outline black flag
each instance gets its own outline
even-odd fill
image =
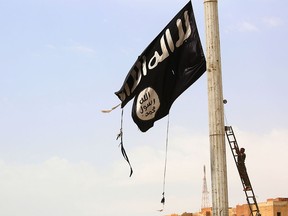
[[[189,1],[186,5],[170,22],[149,45],[138,58],[130,70],[120,90],[115,93],[122,102],[121,105],[122,109],[133,97],[134,101],[132,111],[132,116],[134,121],[143,133],[153,126],[154,122],[160,119],[168,114],[171,107],[176,98],[198,79],[206,70],[206,62],[198,33],[191,2]]]

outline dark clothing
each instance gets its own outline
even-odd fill
[[[240,151],[239,153],[239,151],[237,152],[238,156],[237,160],[238,164],[238,168],[240,176],[243,180],[246,187],[251,187],[251,186],[248,176],[246,169],[245,163],[246,155],[245,153]]]
[[[244,165],[245,167],[245,163],[246,155],[247,154],[239,152],[238,155],[238,165]]]

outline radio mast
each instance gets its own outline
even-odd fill
[[[205,208],[209,208],[210,207],[209,198],[209,193],[207,188],[206,173],[206,169],[204,164],[204,172],[203,183],[202,196],[202,200],[201,209]]]

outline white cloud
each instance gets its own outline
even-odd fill
[[[90,213],[82,214],[82,213],[86,208],[93,210],[99,201],[99,194],[101,194],[103,190],[101,186],[104,182],[102,178],[93,167],[86,163],[82,163],[73,165],[66,160],[55,157],[46,161],[41,164],[21,165],[10,165],[3,162],[0,165],[1,174],[0,183],[1,192],[0,199],[1,204],[0,215],[18,215],[20,214],[24,216],[40,214],[44,216],[53,215],[57,216],[64,215],[95,215]]]
[[[257,196],[258,202],[262,202],[269,198],[275,197],[288,196],[284,188],[286,188],[285,182],[288,182],[288,176],[284,171],[288,163],[288,159],[285,154],[288,150],[288,129],[275,129],[264,134],[256,134],[252,132],[242,131],[235,127],[234,131],[236,134],[238,145],[245,148],[247,157],[246,162],[248,173],[254,189],[254,191]],[[232,203],[236,204],[237,202],[236,196],[243,196],[241,189],[240,180],[237,173],[235,170],[234,165],[230,164],[230,172],[232,175],[230,185],[231,183],[231,192],[235,193],[235,197],[231,197]],[[229,156],[231,161],[233,156]]]
[[[54,157],[39,164],[14,165],[0,162],[0,215],[13,216],[21,214],[23,216],[46,216],[50,215],[59,216],[67,215],[74,216],[90,216],[94,215],[109,216],[115,215],[120,213],[124,215],[154,215],[160,216],[156,210],[162,208],[161,203],[165,153],[165,148],[156,149],[149,146],[137,146],[128,153],[134,169],[133,177],[129,178],[129,167],[124,159],[114,161],[114,165],[105,171],[85,162],[74,164],[64,158]],[[164,214],[197,211],[201,206],[201,196],[203,172],[203,165],[206,165],[208,189],[211,192],[210,175],[210,155],[208,138],[206,134],[194,134],[180,128],[172,128],[170,135],[170,140],[168,148],[168,155],[166,179],[166,204]],[[288,196],[283,189],[287,186],[288,174],[284,171],[288,162],[286,155],[288,151],[288,130],[274,130],[265,134],[257,134],[234,128],[238,144],[246,148],[247,157],[246,164],[250,178],[259,202],[262,202],[271,197]],[[227,144],[227,154],[229,197],[231,206],[241,203],[245,203],[245,198],[231,153]]]

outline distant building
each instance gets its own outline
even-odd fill
[[[200,210],[202,211],[194,214],[192,215],[194,216],[212,216],[212,208],[211,207],[209,208],[203,208]]]
[[[266,202],[258,203],[259,210],[261,214],[261,216],[288,216],[288,198],[277,198],[273,199],[267,199],[267,201]],[[250,212],[248,204],[245,204],[241,205],[237,205],[235,209],[231,215],[229,213],[229,216],[249,216],[250,214]]]
[[[267,199],[267,201],[266,202],[258,203],[259,211],[260,209],[261,216],[288,216],[288,198],[270,198],[272,199]],[[250,216],[250,211],[249,206],[248,204],[244,204],[242,205],[238,205],[234,208],[229,208],[229,216]],[[202,208],[200,212],[192,213],[185,213],[178,215],[179,214],[165,215],[168,216],[212,216],[212,208]]]
[[[169,215],[165,215],[168,216],[212,216],[212,209],[211,207],[209,208],[202,208],[200,212],[194,213],[188,213],[186,212],[179,215],[180,214],[174,214],[176,213]]]

